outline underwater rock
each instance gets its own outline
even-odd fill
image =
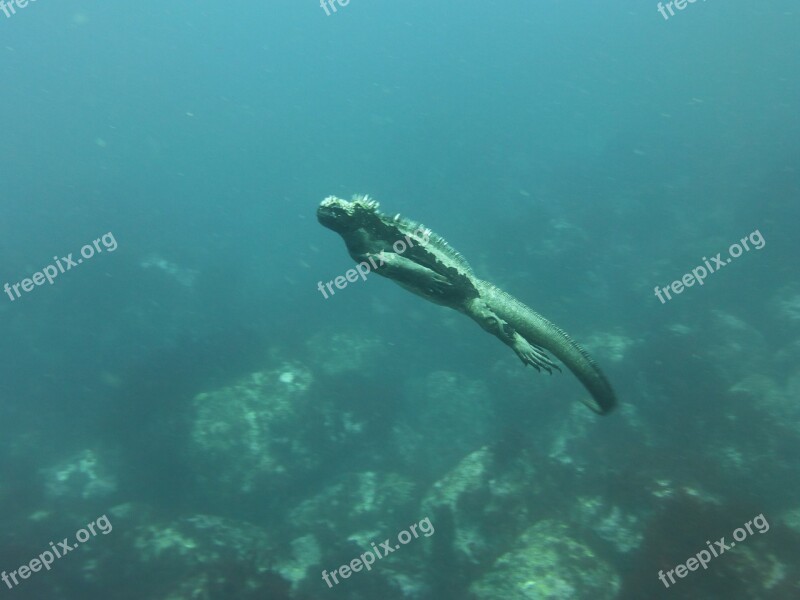
[[[314,542],[320,540],[316,556],[325,568],[334,568],[357,557],[385,539],[394,537],[397,531],[408,525],[409,514],[417,518],[418,510],[415,506],[415,485],[411,480],[394,473],[379,473],[368,471],[345,475],[335,484],[325,487],[322,491],[300,503],[286,519],[293,531],[305,533],[313,532]],[[349,590],[348,598],[429,598],[424,580],[425,564],[424,545],[418,548],[400,551],[375,564],[370,572],[338,585],[337,590]],[[293,583],[293,588],[315,598],[323,596],[318,590],[325,587],[317,572],[307,579],[294,578],[291,566],[282,564],[278,570]],[[298,553],[293,543],[293,552]]]
[[[766,486],[768,480],[778,478],[796,478],[798,473],[797,462],[785,448],[795,446],[800,438],[800,409],[796,400],[800,391],[800,373],[789,377],[783,384],[766,375],[755,373],[744,376],[728,390],[728,401],[721,412],[725,428],[716,433],[717,439],[709,439],[708,456],[719,463],[721,472],[734,481],[746,476],[753,486],[759,481]],[[743,437],[738,430],[745,425],[749,433]]]
[[[426,471],[436,478],[455,466],[461,458],[488,443],[496,420],[496,413],[488,387],[483,381],[469,378],[446,371],[435,371],[423,378],[412,380],[407,387],[405,397],[408,408],[392,429],[393,443],[405,464],[418,471],[423,464]]]
[[[781,519],[765,511],[759,515],[755,504],[723,501],[698,488],[667,480],[659,480],[658,510],[648,517],[643,544],[625,561],[626,573],[622,598],[745,598],[749,599],[796,598],[799,581],[796,557],[800,551],[800,537],[780,526],[787,523],[787,514]],[[710,543],[711,539],[719,553],[710,554],[707,568],[691,572],[671,583],[668,590],[657,577],[657,570],[669,571],[693,558]],[[765,521],[759,525],[756,516],[762,517]],[[746,523],[750,527],[751,533],[745,530]],[[718,541],[728,548],[720,547]]]
[[[300,584],[307,579],[312,567],[321,566],[322,552],[319,543],[314,535],[308,534],[295,539],[290,544],[290,557],[285,558],[276,565],[276,571],[287,581],[291,583],[293,589],[297,589]]]
[[[374,536],[386,531],[403,510],[409,508],[414,497],[415,485],[411,480],[394,473],[361,472],[340,477],[338,483],[326,487],[316,494],[302,502],[290,512],[288,521],[298,531],[325,531],[334,539],[355,541],[360,547],[369,548],[369,541],[374,541]]]
[[[538,523],[523,533],[514,544],[515,549],[499,557],[495,562],[491,570],[472,585],[470,590],[476,600],[572,600],[583,599],[602,600],[615,598],[620,588],[620,577],[609,564],[600,559],[589,547],[571,536],[568,526],[552,520],[546,520]]]
[[[117,565],[104,567],[106,578],[123,576],[122,583],[139,590],[139,596],[161,600],[176,600],[180,598],[266,598],[277,586],[285,591],[288,587],[277,574],[275,562],[275,542],[262,530],[251,523],[201,514],[170,521],[159,521],[144,517],[141,511],[136,511],[132,518],[119,521],[113,535],[119,535],[121,542],[120,547],[129,551]],[[145,573],[151,575],[144,578],[139,575]],[[125,571],[125,575],[119,572],[120,567]]]
[[[386,348],[379,338],[365,334],[361,335],[340,331],[338,332],[320,332],[310,338],[306,343],[313,363],[321,369],[324,374],[332,375],[358,371],[374,370],[385,356]]]
[[[579,497],[576,503],[576,521],[591,529],[601,538],[613,545],[617,552],[624,554],[636,549],[640,546],[643,540],[643,534],[640,516],[625,511],[618,506],[608,506],[607,502],[599,496]]]
[[[604,362],[621,362],[627,358],[633,348],[642,343],[620,333],[605,333],[596,333],[587,337],[583,345],[585,349],[595,356],[601,357]]]
[[[41,470],[42,475],[45,479],[45,488],[46,494],[51,500],[88,499],[104,497],[116,491],[117,487],[117,480],[109,471],[108,465],[102,463],[95,450],[91,449],[86,449],[52,467]]]
[[[301,596],[291,595],[291,585],[280,575],[277,558],[285,554],[286,548],[260,527],[250,522],[202,514],[193,514],[173,519],[156,516],[156,510],[139,503],[127,503],[108,508],[106,512],[111,529],[90,539],[72,552],[56,560],[49,572],[43,570],[24,584],[21,598],[68,600],[83,598],[113,598],[117,600],[166,600],[234,598],[238,600],[300,600]],[[67,535],[82,523],[91,521],[70,511],[68,516],[53,513],[37,522],[30,522],[25,538],[31,540],[30,547],[20,547],[20,556],[3,555],[4,562],[17,564],[25,558],[32,558],[47,547],[43,540]]]
[[[591,414],[587,414],[583,411],[576,411],[574,405],[569,412],[552,425],[552,431],[548,437],[550,450],[548,454],[549,458],[573,469],[579,472],[585,471],[589,460],[597,459],[586,451],[587,437],[592,428],[596,424]]]
[[[287,363],[278,368],[253,373],[231,386],[197,395],[193,402],[194,411],[191,427],[191,464],[201,482],[225,493],[251,492],[258,482],[285,475],[290,471],[295,476],[317,465],[318,457],[312,446],[314,436],[308,433],[306,427],[314,408],[308,393],[312,380],[311,372],[301,364]]]
[[[437,526],[437,562],[448,565],[454,572],[471,569],[494,559],[498,548],[508,548],[518,534],[540,518],[536,514],[537,504],[551,483],[541,476],[533,466],[535,462],[525,451],[510,460],[498,458],[496,451],[484,447],[466,457],[449,473],[431,487],[422,502],[421,513],[428,515]]]

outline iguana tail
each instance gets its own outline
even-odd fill
[[[582,398],[583,402],[597,413],[604,414],[612,410],[616,404],[616,396],[608,380],[590,355],[565,332],[518,300],[488,282],[482,282],[481,296],[497,315],[506,321],[524,338],[529,342],[547,349],[566,365],[590,393],[591,398]]]

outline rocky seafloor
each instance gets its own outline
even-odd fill
[[[231,598],[287,598],[534,600],[642,598],[791,598],[800,594],[800,505],[774,481],[793,487],[799,468],[787,449],[798,446],[800,419],[795,400],[800,389],[800,372],[781,380],[765,363],[744,374],[730,367],[760,340],[744,323],[720,313],[715,322],[727,343],[699,353],[694,360],[708,366],[706,386],[728,390],[716,421],[688,416],[696,395],[680,400],[683,383],[653,391],[646,371],[629,380],[627,394],[641,394],[642,402],[625,402],[613,416],[599,419],[574,400],[549,399],[529,416],[513,412],[522,404],[500,402],[491,381],[436,368],[387,384],[381,376],[386,351],[376,338],[337,331],[326,332],[327,354],[311,339],[302,358],[288,360],[274,349],[263,368],[197,395],[183,405],[173,429],[160,429],[164,438],[175,437],[169,462],[180,465],[181,481],[163,478],[161,493],[174,502],[149,502],[134,492],[126,453],[109,442],[83,448],[35,472],[24,503],[4,516],[2,562],[7,569],[38,555],[54,537],[64,537],[104,513],[113,525],[113,532],[95,538],[13,590],[17,597],[60,599],[103,596],[103,590],[115,590],[112,597],[163,600]],[[666,590],[658,579],[657,571],[670,569],[761,512],[772,526]],[[329,588],[321,577],[426,517],[435,529]],[[638,342],[618,334],[592,336],[588,344],[610,371],[623,362]],[[505,361],[489,369],[512,381],[506,395],[523,390],[532,375]],[[679,349],[693,338],[691,327],[673,323],[664,336]],[[781,348],[779,362],[795,361],[797,345]],[[17,453],[36,445],[36,439],[18,440]],[[166,446],[169,441],[144,438],[139,443]],[[555,389],[549,378],[541,384],[545,394]],[[0,491],[7,499],[16,491],[6,484]],[[656,408],[667,401],[676,411]]]

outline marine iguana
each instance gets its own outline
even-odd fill
[[[467,261],[442,238],[420,224],[397,215],[393,218],[378,212],[379,204],[367,196],[355,196],[351,202],[330,195],[320,205],[317,212],[318,222],[342,236],[351,258],[360,263],[380,261],[376,273],[394,281],[402,287],[435,303],[452,308],[469,316],[485,330],[513,349],[524,364],[549,373],[560,369],[546,354],[547,349],[566,365],[590,393],[590,397],[581,399],[594,411],[601,414],[608,413],[616,404],[615,395],[607,379],[589,354],[559,328],[518,300],[492,284],[476,277]]]

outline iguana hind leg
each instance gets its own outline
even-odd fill
[[[481,300],[477,299],[467,304],[465,311],[468,315],[480,324],[482,328],[496,337],[513,349],[524,365],[531,365],[539,371],[543,369],[552,375],[552,369],[561,370],[547,355],[544,348],[529,342],[523,337],[506,321],[501,318]]]
[[[518,356],[524,364],[533,366],[537,371],[541,368],[552,374],[552,369],[555,369],[561,373],[560,367],[549,358],[542,347],[529,342],[519,334],[514,331],[515,341],[512,347]]]

